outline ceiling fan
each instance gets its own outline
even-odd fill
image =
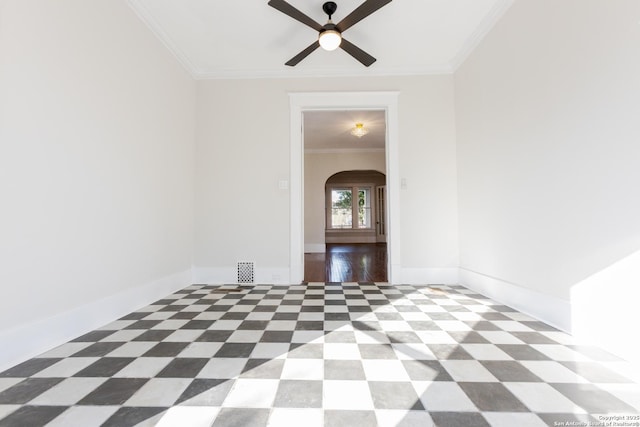
[[[352,26],[392,1],[393,0],[367,0],[354,10],[337,24],[332,23],[331,18],[337,9],[337,4],[332,1],[325,2],[322,7],[324,12],[329,16],[328,21],[325,25],[321,25],[314,20],[291,5],[284,0],[269,0],[269,5],[294,19],[318,31],[319,35],[317,40],[288,61],[284,64],[292,67],[296,65],[319,47],[323,47],[326,50],[334,50],[339,47],[345,51],[367,67],[374,63],[376,59],[342,37],[342,33]]]

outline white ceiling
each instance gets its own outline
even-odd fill
[[[347,110],[349,111],[307,111],[303,113],[304,143],[306,152],[326,152],[360,150],[380,151],[385,149],[386,127],[385,112],[377,110],[363,111]],[[369,133],[360,138],[353,136],[350,132],[356,123],[362,123]]]
[[[340,49],[330,52],[318,49],[294,68],[283,64],[316,40],[318,32],[268,6],[267,0],[129,0],[130,5],[147,25],[166,45],[195,78],[241,78],[264,77],[392,75],[452,73],[507,9],[514,0],[395,0],[344,32],[344,37],[377,59],[368,69]],[[321,24],[325,23],[327,18],[322,9],[323,0],[288,0],[289,3]],[[364,0],[337,0],[338,8],[332,19],[337,23]]]

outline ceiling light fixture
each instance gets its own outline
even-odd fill
[[[354,128],[352,128],[351,133],[353,135],[359,138],[360,138],[365,135],[369,132],[366,128],[365,130],[363,123],[356,123]]]
[[[318,39],[320,46],[324,49],[328,51],[332,51],[336,49],[340,46],[342,40],[340,32],[334,29],[335,25],[330,21],[323,27],[328,29],[326,29],[319,34]]]
[[[328,16],[328,21],[322,28],[318,36],[318,41],[323,50],[332,51],[336,49],[340,46],[342,40],[341,33],[337,30],[336,25],[332,22],[331,18],[337,9],[337,6],[335,2],[327,2],[323,4],[323,10]]]

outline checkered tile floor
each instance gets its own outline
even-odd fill
[[[314,283],[292,286],[192,286],[0,374],[0,426],[261,426],[552,426],[562,422],[597,423],[599,414],[631,415],[640,413],[640,386],[624,377],[628,364],[597,348],[578,345],[567,335],[460,286],[393,286],[371,283]]]

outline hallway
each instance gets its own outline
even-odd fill
[[[305,267],[304,282],[387,282],[387,243],[376,243],[374,244],[326,244],[326,253],[305,253]]]

